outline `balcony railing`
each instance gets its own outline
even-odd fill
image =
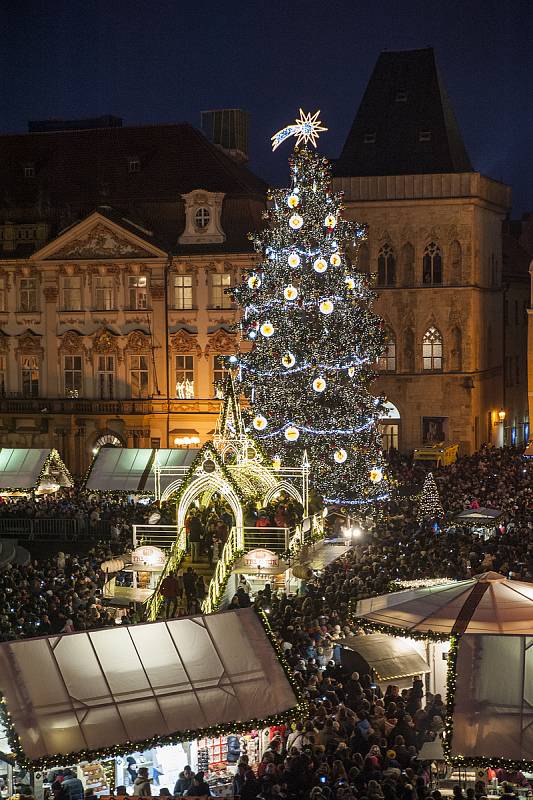
[[[118,399],[74,398],[27,397],[21,395],[9,394],[0,398],[0,413],[65,414],[77,414],[88,415],[109,414],[122,416],[127,415],[144,415],[162,413],[181,413],[185,404],[189,413],[193,405],[193,411],[200,412],[217,412],[221,401],[216,398],[167,399],[159,397],[140,399]]]

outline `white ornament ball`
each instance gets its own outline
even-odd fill
[[[291,268],[296,268],[300,265],[301,261],[300,256],[296,253],[291,253],[288,257],[288,263]]]
[[[251,274],[248,279],[247,284],[250,289],[258,289],[261,285],[261,278],[256,274]]]
[[[303,218],[298,214],[294,214],[290,217],[289,221],[289,225],[292,229],[297,230],[301,228],[303,224]]]
[[[283,355],[282,359],[282,363],[284,367],[288,369],[292,367],[293,367],[296,362],[295,356],[289,351]]]
[[[297,427],[291,425],[286,428],[284,433],[285,437],[288,442],[296,442],[299,437],[300,433]]]
[[[329,228],[333,228],[335,227],[337,222],[336,217],[332,214],[328,214],[325,219],[324,222],[325,227]]]
[[[317,377],[313,382],[312,386],[314,391],[318,393],[322,393],[326,388],[327,384],[326,385],[326,380],[322,377]]]
[[[259,431],[264,430],[267,426],[267,419],[262,415],[256,415],[253,420],[253,425],[255,429]]]
[[[292,193],[288,196],[287,201],[287,203],[290,208],[296,208],[299,204],[300,201],[298,196],[294,193]]]
[[[345,277],[345,282],[348,290],[354,290],[355,288],[355,281],[353,277],[349,276]]]
[[[340,448],[335,451],[334,455],[334,459],[336,463],[341,464],[345,462],[347,458],[347,452],[344,448]]]
[[[333,312],[334,308],[334,304],[329,300],[325,300],[320,303],[319,308],[320,312],[325,315],[329,315]]]
[[[330,256],[330,263],[332,266],[337,267],[341,265],[342,261],[341,256],[337,253],[335,253]]]
[[[288,285],[284,290],[284,296],[287,301],[291,301],[295,300],[298,296],[298,289],[292,285]]]
[[[260,330],[261,333],[264,337],[269,338],[274,334],[274,327],[270,321],[266,321],[261,325]]]
[[[373,467],[370,471],[370,480],[374,483],[380,483],[383,478],[383,472],[381,468],[376,466],[377,467]]]
[[[318,273],[320,274],[326,271],[327,269],[327,263],[323,258],[319,258],[314,261],[313,266],[314,270]]]

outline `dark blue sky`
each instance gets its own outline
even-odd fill
[[[127,124],[189,121],[198,126],[200,110],[221,107],[243,107],[251,113],[251,166],[270,182],[286,181],[288,145],[270,154],[270,134],[292,121],[300,104],[307,110],[321,109],[323,122],[331,129],[321,138],[321,150],[334,158],[338,155],[379,52],[383,49],[407,49],[433,45],[475,169],[513,185],[515,215],[533,208],[533,14],[531,2],[482,0],[375,1],[255,0],[194,0],[16,0],[2,4],[2,23],[0,117],[2,131],[25,131],[27,119],[86,116],[107,113],[120,115]]]

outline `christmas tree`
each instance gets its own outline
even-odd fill
[[[443,509],[436,484],[432,473],[429,471],[425,479],[420,497],[417,515],[418,522],[421,523],[425,520],[435,520],[445,515]]]
[[[269,192],[268,227],[251,238],[262,260],[233,293],[243,308],[242,338],[252,346],[231,359],[249,402],[248,420],[272,458],[288,465],[299,465],[306,450],[310,461],[312,485],[328,504],[365,504],[386,495],[380,439],[376,423],[384,413],[382,401],[370,392],[377,360],[384,348],[384,334],[381,321],[372,310],[374,296],[366,276],[357,271],[355,263],[359,243],[365,238],[365,228],[342,218],[341,194],[331,192],[331,171],[328,161],[305,147],[296,147],[290,161],[291,187]],[[310,117],[311,135],[298,137],[314,144],[312,124],[316,117]]]

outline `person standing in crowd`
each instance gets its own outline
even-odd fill
[[[191,546],[191,561],[194,563],[200,563],[200,550],[203,537],[203,526],[199,514],[195,513],[190,517],[189,535],[189,539]]]
[[[176,796],[180,796],[185,794],[187,790],[191,787],[193,780],[193,774],[190,765],[186,765],[183,770],[179,775],[178,779],[175,784],[173,794]]]
[[[151,796],[151,788],[149,775],[147,767],[140,767],[133,786],[133,796],[146,797]]]
[[[177,611],[180,594],[180,586],[174,570],[170,570],[168,574],[161,583],[159,591],[161,596],[164,598],[164,608],[165,618],[174,617]]]

